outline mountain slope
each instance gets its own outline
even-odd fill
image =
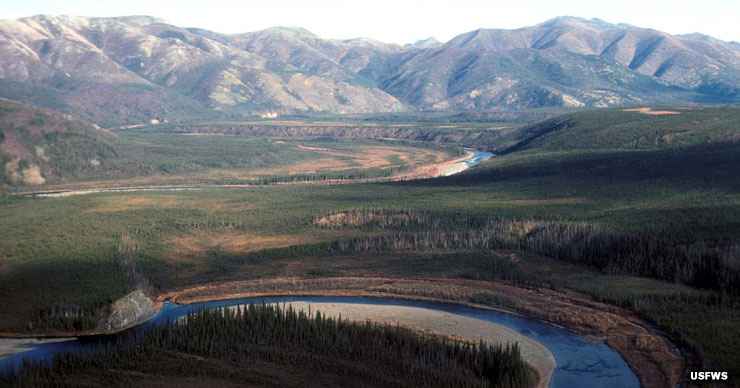
[[[535,26],[512,30],[481,29],[460,35],[438,48],[423,51],[406,61],[382,81],[385,89],[408,103],[430,109],[489,109],[494,106],[520,108],[544,106],[589,106],[600,107],[657,102],[667,103],[697,99],[704,101],[732,101],[737,99],[740,89],[740,52],[735,45],[700,35],[673,36],[658,31],[623,25],[616,25],[597,20],[562,17]]]
[[[97,121],[124,123],[138,123],[156,116],[199,116],[211,110],[241,110],[253,112],[263,110],[290,111],[326,111],[345,113],[403,110],[403,105],[385,92],[351,81],[350,71],[304,71],[299,67],[267,58],[237,47],[238,39],[198,30],[187,30],[144,17],[98,18],[36,16],[17,20],[0,22],[0,78],[4,97],[25,99],[48,105],[40,96],[47,96],[62,109],[79,112]],[[306,55],[311,58],[318,57],[317,52],[311,51]]]
[[[67,177],[71,177],[100,168],[108,159],[117,156],[113,145],[114,135],[87,122],[75,119],[68,115],[48,110],[39,109],[9,101],[0,99],[0,165],[0,187],[8,185],[37,185]]]
[[[701,34],[675,35],[637,27],[562,16],[534,26],[511,30],[481,29],[462,34],[443,44],[430,39],[403,46],[362,39],[336,40],[323,39],[302,28],[277,27],[243,34],[227,35],[195,28],[181,28],[147,16],[96,18],[43,15],[0,22],[0,96],[74,113],[102,124],[133,124],[164,116],[172,120],[247,114],[317,112],[342,113],[396,112],[410,109],[478,111],[540,107],[600,107],[654,103],[731,102],[740,100],[740,47],[735,42],[724,42]]]
[[[589,20],[571,17],[559,17],[535,26],[514,30],[479,30],[458,36],[446,45],[450,47],[500,52],[516,49],[558,50],[577,54],[598,56],[620,64],[640,74],[651,76],[674,85],[689,87],[698,87],[705,78],[719,77],[722,71],[732,72],[735,82],[740,68],[740,52],[732,44],[699,34],[692,34],[675,36],[655,30],[621,24],[615,25],[596,19]]]

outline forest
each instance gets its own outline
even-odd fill
[[[418,386],[516,388],[531,387],[536,380],[536,375],[523,360],[516,344],[491,346],[484,343],[469,343],[416,332],[397,326],[386,326],[368,322],[358,323],[323,316],[320,312],[308,312],[279,305],[252,304],[232,309],[203,310],[144,332],[136,331],[110,339],[102,339],[95,350],[89,352],[58,354],[51,363],[28,363],[18,372],[0,379],[13,387],[66,386],[88,386],[110,381],[113,386],[130,386],[160,378],[170,378],[163,386],[178,387],[178,378],[197,377],[215,384],[252,382],[266,386],[324,386],[328,380],[346,386],[351,385],[393,387]],[[297,383],[289,383],[290,376],[310,374],[313,378]],[[173,366],[171,356],[186,362]],[[248,374],[256,366],[261,367],[258,375]]]
[[[383,231],[380,235],[336,241],[327,247],[327,253],[341,254],[373,252],[392,250],[426,251],[443,250],[485,250],[512,249],[535,253],[560,260],[588,266],[609,274],[641,276],[734,294],[740,293],[740,247],[732,241],[702,242],[686,243],[667,234],[617,232],[596,224],[527,220],[516,220],[458,214],[444,215],[408,210],[380,209],[354,209],[346,212],[316,217],[314,223],[331,228],[354,226],[366,229],[374,227]]]

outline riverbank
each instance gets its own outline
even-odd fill
[[[388,297],[458,303],[478,308],[492,308],[523,315],[567,328],[579,334],[602,340],[612,348],[619,352],[638,377],[642,386],[648,388],[674,388],[683,376],[684,360],[678,349],[646,322],[627,310],[592,301],[586,297],[572,293],[565,293],[542,289],[525,289],[498,283],[467,280],[447,279],[349,278],[351,277],[318,279],[286,278],[208,284],[166,293],[160,296],[160,300],[170,300],[177,303],[189,304],[215,300],[276,295],[315,295]]]
[[[45,344],[65,342],[75,340],[75,337],[69,337],[65,338],[44,339],[36,338],[0,338],[0,359],[11,355],[28,351],[39,345]]]
[[[515,314],[519,314],[566,328],[578,334],[603,341],[621,355],[640,380],[642,386],[648,388],[673,388],[680,381],[684,368],[684,360],[680,353],[668,340],[633,313],[623,309],[593,301],[586,297],[572,293],[558,292],[546,289],[525,289],[499,283],[456,279],[405,279],[374,277],[308,278],[277,278],[260,280],[211,283],[167,292],[160,295],[154,301],[156,306],[160,306],[166,301],[182,304],[189,304],[228,299],[269,296],[357,296],[380,297],[455,303],[477,308],[500,310]],[[67,333],[71,336],[100,334],[101,333]]]

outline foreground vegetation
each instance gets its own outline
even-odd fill
[[[5,382],[17,387],[58,386],[93,386],[115,381],[114,386],[131,386],[163,380],[162,386],[179,387],[185,380],[196,378],[200,385],[255,384],[262,386],[352,386],[403,387],[410,386],[520,388],[533,386],[537,376],[523,361],[517,345],[496,346],[458,342],[438,337],[418,334],[408,329],[369,323],[359,324],[322,316],[320,312],[312,314],[272,305],[248,305],[243,308],[196,312],[171,324],[154,328],[140,336],[132,334],[119,340],[98,345],[98,350],[84,353],[57,355],[50,366],[44,364],[26,365],[20,373]]]

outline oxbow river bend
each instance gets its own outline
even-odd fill
[[[556,366],[550,384],[551,388],[584,388],[601,387],[628,388],[640,386],[637,377],[618,353],[602,342],[589,340],[565,329],[527,318],[497,311],[476,308],[455,304],[386,298],[354,297],[313,297],[263,297],[207,302],[185,305],[166,303],[161,311],[148,322],[130,330],[142,332],[156,325],[162,325],[195,311],[258,303],[287,303],[291,302],[380,305],[391,306],[405,306],[428,309],[481,320],[501,325],[543,344],[554,355]],[[31,350],[0,359],[0,370],[7,372],[22,365],[22,360],[26,359],[38,361],[51,360],[54,354],[62,352],[83,352],[92,350],[96,344],[115,341],[117,337],[128,333],[93,336],[64,342],[42,344]]]

